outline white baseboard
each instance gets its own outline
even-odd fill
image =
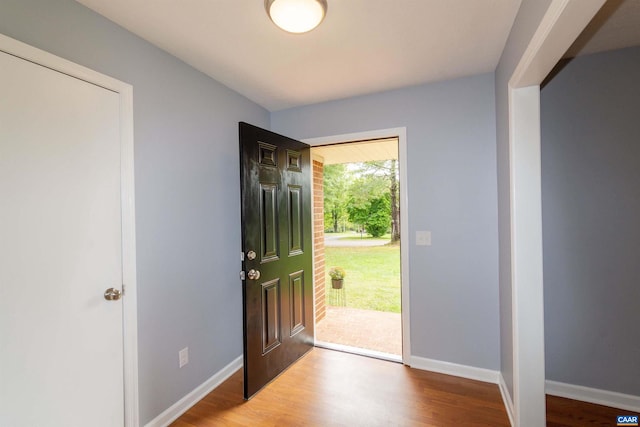
[[[511,426],[514,426],[514,406],[512,398],[509,392],[508,388],[504,379],[502,373],[498,373],[498,384],[502,398]]]
[[[634,412],[640,412],[640,396],[629,395],[620,393],[597,389],[576,385],[569,384],[546,380],[545,385],[546,393],[550,395],[572,399],[621,409]]]
[[[226,366],[191,392],[177,402],[144,426],[147,427],[165,427],[169,425],[227,379],[235,372],[243,366],[243,357],[239,356]]]
[[[464,365],[448,362],[425,358],[414,356],[410,356],[409,365],[413,368],[451,375],[495,384],[498,384],[498,380],[499,372],[492,370]]]

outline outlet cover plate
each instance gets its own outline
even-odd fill
[[[188,364],[189,360],[189,352],[188,347],[185,347],[185,348],[179,351],[179,367],[181,368],[187,364]]]

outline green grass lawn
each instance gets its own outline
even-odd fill
[[[328,272],[331,267],[338,266],[344,268],[346,272],[345,282],[346,307],[400,313],[401,307],[400,249],[398,244],[372,247],[325,247],[326,285],[327,305],[330,301],[331,281]]]

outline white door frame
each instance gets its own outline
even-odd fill
[[[540,130],[540,85],[606,0],[553,0],[512,75],[509,81],[509,142],[510,186],[512,318],[513,338],[513,399],[514,407],[513,422],[514,426],[546,426],[545,390],[544,313],[542,249]]]
[[[401,299],[402,345],[402,360],[404,364],[408,364],[411,356],[410,335],[410,297],[409,274],[409,247],[408,214],[408,190],[407,167],[407,140],[405,127],[400,127],[361,132],[306,139],[301,140],[312,146],[316,146],[388,138],[398,138],[400,195],[400,220],[401,226],[400,230],[401,268]]]
[[[136,256],[135,231],[134,178],[133,122],[133,86],[120,81],[0,34],[0,51],[46,67],[115,92],[119,95],[120,113],[121,167],[122,248],[122,264],[124,297],[122,301],[123,305],[124,391],[124,399],[125,427],[137,427],[139,423],[138,390],[137,319]]]

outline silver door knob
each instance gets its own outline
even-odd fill
[[[111,301],[118,300],[121,298],[122,294],[123,293],[119,290],[114,288],[110,288],[105,291],[104,296],[105,299]]]
[[[253,280],[258,280],[260,277],[260,273],[258,270],[252,269],[248,271],[247,275],[248,279]]]

